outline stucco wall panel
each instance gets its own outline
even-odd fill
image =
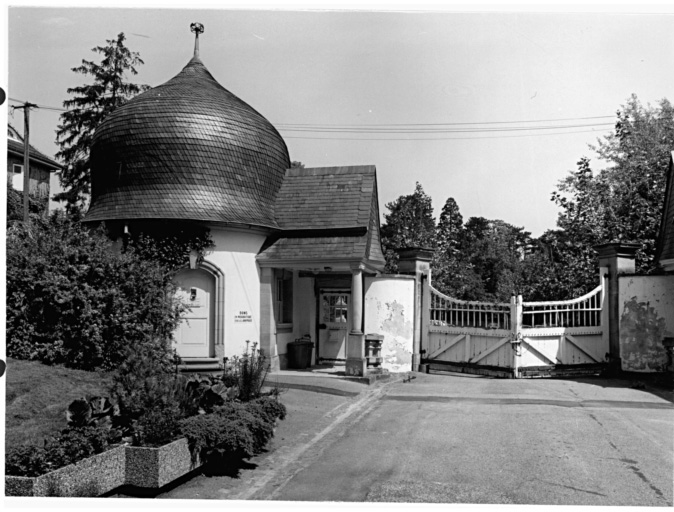
[[[383,367],[392,372],[402,372],[411,370],[413,347],[414,319],[414,278],[399,277],[369,277],[365,278],[364,329],[366,334],[373,333],[384,335],[382,349]]]
[[[260,276],[255,258],[265,240],[265,235],[244,232],[222,228],[211,228],[211,234],[215,247],[206,255],[205,259],[220,269],[224,274],[225,283],[224,298],[224,356],[229,357],[242,354],[246,347],[245,341],[260,342]]]
[[[623,276],[619,280],[620,328],[620,350],[623,370],[644,372],[663,371],[667,363],[667,355],[662,343],[664,336],[674,336],[674,276]]]

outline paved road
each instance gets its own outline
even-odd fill
[[[619,382],[604,380],[504,380],[455,376],[420,375],[410,383],[399,382],[375,387],[355,397],[309,398],[309,392],[295,391],[291,410],[306,400],[316,400],[313,419],[305,423],[302,442],[288,443],[260,458],[256,469],[236,479],[200,477],[163,497],[183,498],[196,497],[298,501],[385,501],[457,503],[673,506],[674,405],[671,393],[660,396],[641,390],[622,387]]]

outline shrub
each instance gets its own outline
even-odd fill
[[[42,447],[29,445],[9,448],[6,454],[6,474],[17,476],[38,476],[73,463],[106,450],[108,446],[108,429],[97,427],[68,427],[58,435],[45,441]]]
[[[276,397],[266,396],[257,399],[252,402],[253,404],[257,404],[271,417],[275,419],[284,420],[286,416],[286,409],[285,405],[280,402]]]
[[[7,352],[10,357],[35,360],[48,364],[58,364],[86,370],[113,369],[124,359],[126,347],[150,344],[157,350],[169,351],[171,337],[183,308],[174,298],[175,286],[172,281],[172,273],[160,264],[140,257],[132,250],[115,255],[103,228],[91,231],[58,211],[48,219],[33,217],[31,224],[16,223],[9,227],[7,235]]]
[[[45,456],[44,448],[33,445],[25,445],[21,446],[16,446],[8,448],[6,452],[5,462],[7,475],[35,477],[48,472],[50,467]]]
[[[253,437],[253,453],[256,454],[261,452],[269,441],[273,436],[274,418],[270,417],[259,404],[247,403],[228,402],[224,405],[215,409],[214,414],[218,415],[242,426],[250,431]]]
[[[180,420],[184,417],[177,406],[172,406],[156,407],[144,412],[134,424],[134,429],[133,440],[135,445],[146,446],[161,446],[179,438],[181,433],[180,428]]]
[[[138,419],[145,411],[168,406],[179,406],[181,399],[182,383],[179,375],[176,370],[176,363],[165,350],[157,349],[157,343],[147,343],[143,345],[128,347],[125,352],[125,359],[119,366],[113,377],[113,382],[110,390],[113,398],[118,404],[122,415],[134,420]]]
[[[199,456],[203,462],[227,455],[243,458],[252,456],[255,452],[255,441],[249,428],[243,423],[218,414],[208,414],[191,417],[180,421],[180,429],[187,439],[194,460]]]

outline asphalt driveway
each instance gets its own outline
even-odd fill
[[[672,393],[633,388],[627,381],[593,378],[574,380],[531,379],[517,380],[417,374],[415,380],[366,387],[356,396],[335,396],[291,388],[284,396],[291,416],[277,430],[277,437],[269,452],[253,460],[250,468],[242,470],[237,476],[200,476],[160,497],[170,498],[203,498],[305,501],[397,502],[667,506],[673,505],[674,406]]]

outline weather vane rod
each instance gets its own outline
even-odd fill
[[[195,22],[190,25],[191,32],[195,33],[195,38],[194,57],[199,57],[199,34],[204,33],[204,25],[200,23]]]

